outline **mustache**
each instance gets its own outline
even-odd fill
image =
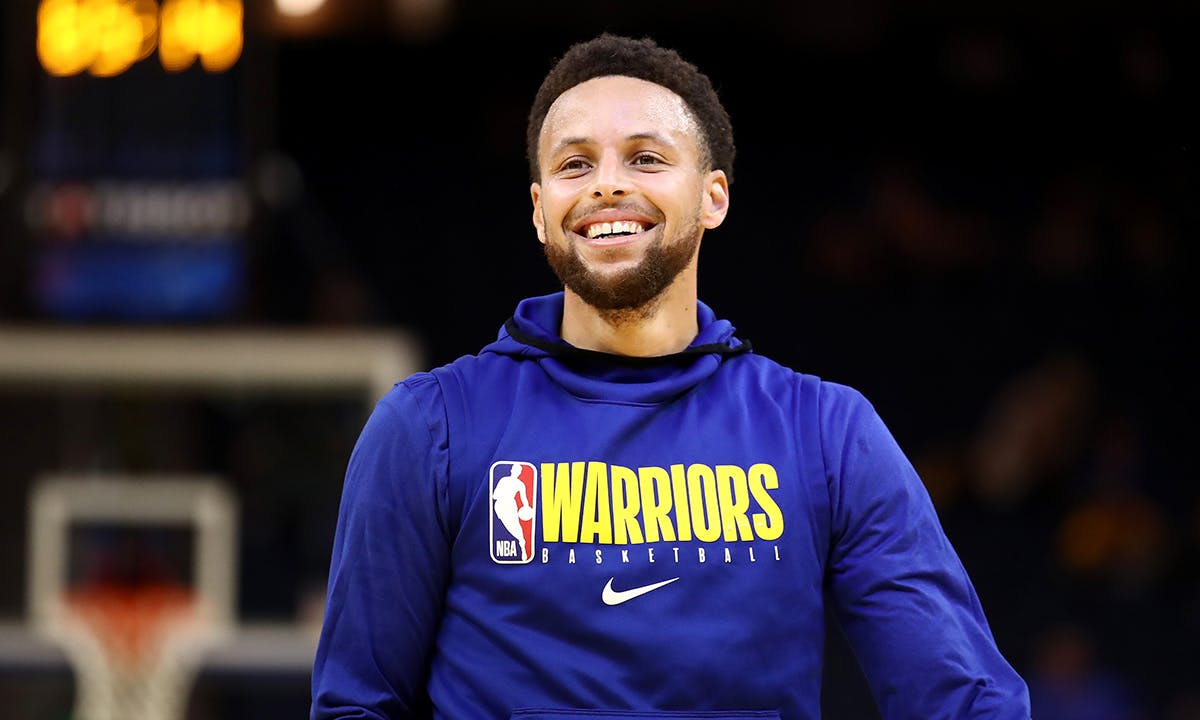
[[[603,210],[625,210],[649,218],[656,224],[662,222],[663,218],[662,213],[650,206],[631,201],[613,203],[599,202],[574,210],[567,218],[565,223],[569,226],[573,226],[583,218],[590,214]]]

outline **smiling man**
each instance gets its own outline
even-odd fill
[[[828,606],[849,638],[884,718],[1029,720],[1027,687],[997,649],[978,599],[919,478],[873,407],[854,389],[789,369],[757,354],[697,296],[697,266],[703,234],[720,226],[729,210],[734,147],[729,119],[707,77],[676,53],[651,41],[607,35],[571,47],[546,76],[530,111],[527,137],[534,230],[564,290],[522,301],[493,344],[445,366],[405,378],[377,405],[350,457],[333,551],[325,622],[314,667],[312,718],[522,718],[526,720],[727,720],[753,718],[818,719]]]
[[[562,339],[579,347],[629,355],[662,355],[684,349],[696,335],[697,261],[702,231],[720,226],[729,205],[728,180],[724,169],[711,169],[703,132],[682,98],[661,85],[627,76],[605,76],[584,81],[559,95],[547,112],[539,134],[538,182],[532,183],[533,222],[550,264],[566,288]]]

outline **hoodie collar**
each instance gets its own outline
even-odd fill
[[[751,351],[750,343],[734,337],[735,329],[729,321],[720,319],[704,302],[697,301],[698,334],[691,344],[681,352],[655,357],[632,357],[579,348],[564,341],[559,334],[563,315],[564,293],[557,293],[522,300],[513,315],[500,331],[497,340],[482,351],[533,360],[556,382],[573,395],[585,399],[627,403],[659,403],[677,396],[697,385],[717,370],[725,358]]]

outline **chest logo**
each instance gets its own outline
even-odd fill
[[[489,495],[491,507],[489,540],[491,557],[494,562],[504,564],[527,564],[534,558],[537,491],[537,470],[531,463],[518,461],[499,461],[492,464],[490,471]]]
[[[612,583],[615,578],[610,578],[603,589],[602,594],[602,600],[606,605],[615,606],[646,594],[680,579],[676,577],[667,580],[625,590],[613,590]]]

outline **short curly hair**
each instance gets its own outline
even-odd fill
[[[652,82],[668,89],[680,96],[703,132],[702,157],[710,169],[723,170],[730,184],[733,179],[733,163],[735,150],[730,119],[709,78],[694,65],[681,57],[677,51],[659,46],[652,38],[636,39],[604,32],[595,38],[572,45],[546,75],[533,101],[527,122],[527,155],[532,179],[540,182],[540,170],[538,161],[539,137],[546,116],[553,102],[564,92],[590,79],[606,76],[627,76]]]

